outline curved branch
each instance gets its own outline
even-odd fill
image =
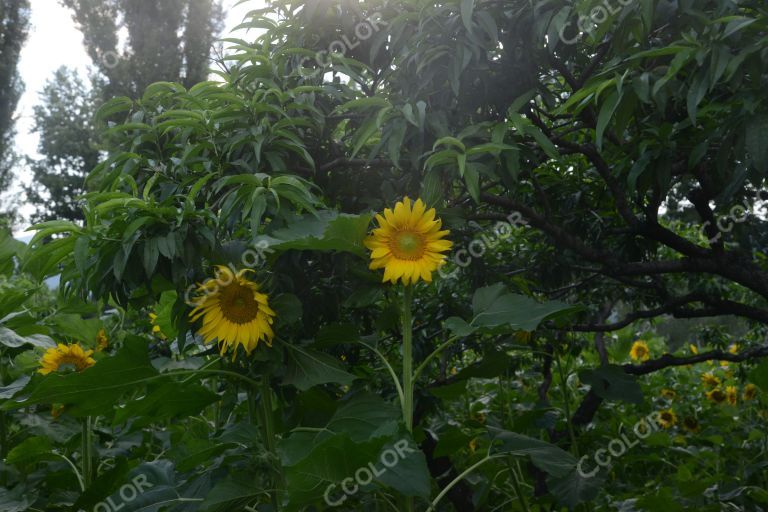
[[[768,344],[761,346],[752,348],[736,354],[720,350],[716,350],[684,357],[675,356],[671,354],[665,354],[658,358],[644,362],[638,365],[628,364],[623,365],[623,368],[626,373],[634,375],[643,375],[655,372],[665,368],[679,366],[684,366],[701,362],[713,360],[736,362],[741,362],[764,357],[768,357]]]

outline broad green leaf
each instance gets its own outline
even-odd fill
[[[335,383],[348,385],[352,383],[356,377],[344,370],[338,361],[329,355],[285,342],[286,351],[285,372],[283,383],[287,385],[292,385],[301,390],[306,390],[315,385],[330,383]]]
[[[269,235],[263,235],[253,239],[256,246],[264,248],[266,252],[296,250],[341,251],[350,252],[364,257],[366,251],[363,245],[363,241],[367,234],[371,218],[369,214],[357,215],[341,214],[334,212],[319,212],[317,216],[306,215],[297,219],[286,228],[277,230]]]
[[[599,112],[596,130],[596,141],[598,149],[601,150],[603,145],[603,136],[610,120],[612,118],[617,106],[621,100],[622,96],[618,91],[613,91],[604,102]]]
[[[579,306],[573,306],[557,301],[551,301],[540,303],[526,296],[503,292],[501,285],[494,285],[490,287],[478,289],[473,300],[473,308],[474,316],[469,325],[476,327],[483,327],[490,328],[502,326],[516,330],[532,331],[536,329],[541,322],[573,313],[581,309]]]
[[[0,345],[3,345],[7,347],[17,348],[27,344],[36,347],[47,349],[56,346],[54,340],[47,336],[43,335],[39,335],[20,336],[14,331],[8,328],[0,326]]]
[[[513,432],[491,427],[489,431],[495,446],[493,451],[498,452],[530,456],[533,464],[540,469],[553,476],[565,476],[572,472],[578,463],[574,456],[553,444]]]
[[[20,401],[13,400],[3,404],[3,410],[38,404],[60,404],[72,406],[69,412],[75,415],[92,415],[99,414],[110,416],[115,405],[123,394],[148,381],[158,377],[158,372],[150,363],[147,351],[147,341],[130,335],[117,354],[101,360],[93,366],[77,373],[61,374],[55,373],[44,376],[35,375],[28,385],[14,397],[18,400],[19,395],[28,395]]]
[[[43,460],[56,458],[52,453],[52,444],[49,438],[45,437],[30,437],[16,445],[9,451],[5,461],[8,464],[23,467]]]
[[[164,382],[154,382],[149,384],[143,396],[135,396],[122,407],[115,412],[114,424],[124,423],[131,421],[132,427],[139,428],[171,418],[193,416],[197,414],[207,406],[219,399],[218,395],[196,382],[177,382],[169,379]]]
[[[621,366],[613,365],[606,365],[592,370],[583,370],[579,372],[579,379],[583,382],[591,386],[591,389],[599,396],[605,399],[610,400],[626,401],[632,403],[641,404],[643,400],[643,395],[642,390],[637,382],[635,377],[626,373]]]
[[[200,509],[205,512],[226,512],[232,510],[241,510],[245,511],[248,503],[263,495],[265,490],[254,487],[254,480],[248,475],[235,473],[227,478],[218,482],[208,494],[200,505]]]
[[[551,475],[547,480],[547,486],[550,491],[557,499],[559,504],[572,508],[582,503],[593,500],[605,483],[605,479],[600,474],[594,475],[590,478],[585,477],[579,474],[578,470],[572,470],[569,474],[562,476],[557,476]]]

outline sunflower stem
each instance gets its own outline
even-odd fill
[[[93,480],[93,468],[92,445],[91,418],[90,416],[86,416],[83,420],[82,424],[81,445],[81,470],[83,481],[85,488],[89,486]]]
[[[261,385],[261,400],[265,443],[270,454],[272,461],[275,465],[277,477],[273,487],[275,491],[272,495],[273,506],[276,511],[280,511],[282,502],[281,491],[283,484],[282,470],[277,453],[272,398],[272,391],[267,374],[263,375]]]
[[[402,401],[403,409],[403,417],[406,428],[409,433],[413,433],[413,412],[414,390],[413,356],[412,337],[412,312],[413,290],[412,285],[405,285],[403,296],[402,328],[403,342],[403,390],[404,400]],[[414,502],[412,497],[405,497],[405,511],[410,512],[414,511]]]
[[[0,411],[0,460],[5,460],[8,451],[7,446],[7,417],[5,411]],[[0,485],[5,486],[7,483],[7,472],[3,472],[0,476]]]
[[[413,432],[413,414],[414,386],[412,334],[412,311],[413,289],[411,285],[404,285],[402,320],[403,352],[403,392],[404,396],[403,405],[403,417],[406,428],[410,434]]]
[[[520,480],[517,472],[515,468],[512,464],[512,458],[510,455],[507,459],[507,463],[508,469],[512,478],[511,479],[514,491],[518,499],[519,504],[524,512],[529,512],[528,505],[524,494],[520,485]]]

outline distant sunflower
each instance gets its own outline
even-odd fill
[[[738,354],[739,348],[740,348],[739,344],[738,344],[734,343],[736,344],[731,344],[728,348],[728,352],[731,354]]]
[[[727,386],[725,392],[727,401],[732,405],[736,405],[738,397],[738,389],[734,386]]]
[[[251,270],[245,269],[235,273],[225,266],[217,266],[217,277],[204,283],[198,287],[199,299],[195,308],[189,313],[193,323],[202,317],[202,326],[198,331],[206,343],[219,340],[221,356],[230,348],[235,359],[238,346],[242,346],[249,355],[262,340],[271,347],[274,334],[271,326],[276,313],[269,307],[267,295],[259,292],[257,284],[245,278],[245,274]]]
[[[670,400],[674,400],[676,397],[676,392],[671,389],[665,388],[661,390],[661,396]]]
[[[479,423],[484,424],[486,421],[486,415],[482,412],[479,411],[471,413],[470,418],[475,421]]]
[[[84,351],[82,347],[78,344],[68,345],[58,344],[57,347],[51,348],[46,351],[40,360],[41,368],[36,371],[44,375],[64,369],[71,368],[79,372],[94,365],[96,361],[90,357],[93,353],[93,350]]]
[[[720,385],[721,383],[720,379],[710,373],[705,373],[701,375],[702,384],[709,388],[714,388]]]
[[[660,412],[659,417],[659,424],[665,429],[671,428],[673,426],[677,423],[677,419],[676,415],[672,409],[667,409],[669,410],[664,410]]]
[[[726,400],[726,395],[719,387],[705,393],[707,399],[712,402],[720,404]]]
[[[384,268],[383,281],[395,283],[400,280],[406,285],[416,283],[420,278],[427,282],[432,282],[432,272],[444,264],[446,257],[443,253],[452,247],[452,241],[443,239],[450,231],[441,229],[442,223],[440,219],[435,219],[435,208],[427,209],[425,203],[419,198],[412,204],[410,198],[406,197],[396,204],[393,210],[386,208],[383,215],[375,214],[379,227],[374,229],[364,242],[367,248],[372,251],[369,268],[373,270]]]
[[[698,348],[697,346],[693,344],[689,344],[689,348],[691,353],[694,354],[694,355],[699,353]]]
[[[636,340],[633,344],[630,351],[630,356],[633,360],[640,361],[647,361],[650,357],[650,351],[647,343],[641,340]]]
[[[96,342],[96,352],[100,352],[104,350],[108,347],[109,339],[104,328],[103,328],[98,331]]]
[[[749,382],[744,388],[743,395],[743,400],[748,401],[753,400],[757,393],[757,386]]]
[[[51,408],[51,415],[54,420],[57,420],[62,414],[65,410],[66,405],[60,404],[53,404]]]
[[[688,416],[683,419],[682,424],[683,429],[689,432],[694,433],[698,432],[700,429],[699,423],[695,417]]]

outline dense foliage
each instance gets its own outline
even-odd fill
[[[38,153],[42,156],[27,159],[33,177],[25,188],[27,201],[36,206],[35,221],[59,219],[82,221],[83,217],[79,197],[85,191],[83,183],[87,174],[97,163],[102,148],[102,135],[93,122],[98,105],[120,94],[138,98],[149,84],[159,81],[179,81],[189,87],[207,78],[212,43],[222,30],[223,9],[220,3],[212,0],[170,0],[159,2],[152,0],[111,1],[67,0],[60,2],[69,9],[83,37],[87,53],[92,60],[91,77],[86,84],[80,79],[77,71],[65,68],[58,69],[41,92],[41,104],[34,109],[34,130],[39,136]]]
[[[600,2],[462,0],[442,3],[403,1],[351,3],[273,1],[243,21],[253,39],[231,39],[216,80],[197,83],[154,82],[136,99],[117,96],[100,107],[95,123],[108,151],[87,177],[82,224],[59,219],[37,225],[29,247],[0,238],[0,353],[3,361],[0,385],[1,504],[12,510],[220,510],[765,510],[768,502],[766,322],[768,318],[765,216],[767,41],[768,13],[763,3],[697,0]],[[454,245],[449,264],[412,287],[382,281],[382,270],[370,270],[372,220],[405,196],[419,197],[436,210]],[[273,330],[249,355],[203,343],[194,309],[197,284],[213,278],[215,265],[246,269],[275,312]],[[68,372],[40,373],[40,357],[57,342],[93,350]],[[55,298],[39,283],[55,275],[61,280]]]

